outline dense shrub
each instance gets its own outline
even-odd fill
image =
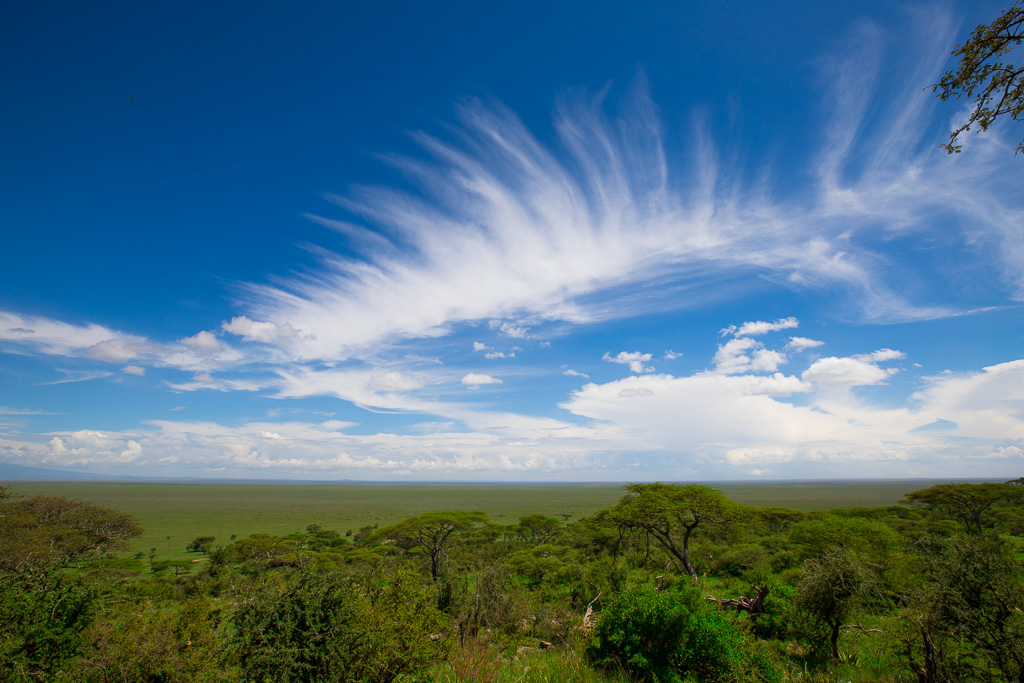
[[[606,667],[620,667],[643,680],[658,683],[753,681],[781,680],[771,660],[751,643],[739,626],[704,600],[696,588],[688,586],[675,590],[659,592],[649,588],[635,589],[624,594],[604,611],[597,628],[598,645],[589,652],[595,662]]]
[[[195,598],[181,604],[172,603],[161,607],[129,603],[110,610],[94,623],[87,633],[92,642],[84,658],[72,672],[74,681],[158,681],[162,683],[216,683],[237,680],[231,670],[228,651],[220,645],[218,629],[222,615],[207,598]]]
[[[327,574],[304,571],[284,580],[265,580],[241,600],[237,607],[234,623],[236,629],[233,642],[245,681],[322,681],[326,683],[351,680],[345,674],[359,649],[361,638],[357,628],[358,609],[350,588]]]
[[[50,680],[63,664],[78,655],[82,647],[82,631],[92,621],[95,593],[77,580],[68,579],[59,571],[47,571],[36,574],[6,572],[0,569],[0,681]]]
[[[265,579],[240,601],[236,611],[234,643],[244,680],[263,683],[282,681],[329,683],[387,683],[401,676],[409,677],[444,655],[445,641],[435,637],[443,621],[435,607],[433,590],[419,578],[404,572],[394,572],[361,586],[325,569],[304,567],[290,575]]]

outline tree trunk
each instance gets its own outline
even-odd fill
[[[431,561],[431,569],[432,579],[436,582],[439,576],[440,572],[440,551],[435,551],[430,553]]]
[[[698,525],[700,521],[694,521],[692,525],[686,525],[686,530],[683,537],[682,561],[686,570],[695,582],[698,578],[698,575],[691,563],[689,557],[689,540],[693,531]]]
[[[922,626],[921,630],[924,654],[924,666],[923,677],[918,677],[924,683],[938,683],[938,677],[935,648],[932,640],[928,632]]]

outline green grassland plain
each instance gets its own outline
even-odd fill
[[[65,496],[98,504],[132,514],[146,531],[132,543],[131,552],[155,550],[161,559],[182,559],[188,556],[184,549],[196,536],[216,536],[216,544],[229,544],[232,534],[241,539],[253,533],[288,534],[315,523],[341,533],[374,524],[385,526],[425,512],[455,509],[484,511],[495,523],[512,524],[524,515],[541,514],[574,521],[614,504],[623,494],[622,484],[477,484],[239,483],[93,482],[10,482],[13,494]],[[776,506],[808,511],[858,507],[894,506],[906,493],[943,482],[919,480],[886,481],[709,483],[737,503],[769,507]]]

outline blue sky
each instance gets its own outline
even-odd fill
[[[164,5],[14,2],[0,10],[4,105],[0,110],[0,202],[4,246],[0,282],[0,461],[61,469],[145,476],[471,481],[609,481],[883,477],[1016,477],[1024,457],[1024,206],[1012,124],[969,135],[959,156],[939,148],[966,114],[965,103],[939,102],[928,88],[948,67],[952,46],[1004,8],[994,3],[644,3],[642,10],[619,3],[369,3]]]

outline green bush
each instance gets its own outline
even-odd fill
[[[252,682],[383,683],[414,675],[445,654],[446,641],[436,636],[444,623],[434,605],[433,586],[418,577],[400,571],[390,572],[361,586],[326,568],[304,567],[290,575],[267,578],[253,586],[253,590],[239,602],[235,615],[233,644],[244,679]]]
[[[782,680],[773,662],[750,642],[739,626],[704,600],[696,588],[687,586],[676,590],[658,592],[650,588],[632,590],[624,594],[602,613],[597,629],[599,644],[588,653],[597,664],[606,667],[620,667],[642,680],[660,683],[767,681]]]
[[[283,581],[266,580],[255,586],[255,590],[241,600],[234,618],[235,632],[233,642],[245,681],[319,681],[330,682],[351,680],[344,675],[357,656],[361,643],[360,633],[353,626],[357,623],[358,607],[349,587],[325,573],[302,572]]]
[[[82,631],[91,621],[94,609],[95,593],[77,580],[68,579],[58,570],[18,574],[0,570],[0,681],[48,680],[68,661],[77,656],[82,647]]]
[[[237,680],[230,670],[228,653],[219,640],[218,628],[221,616],[211,600],[196,597],[183,603],[172,603],[158,607],[151,605],[128,603],[108,610],[87,631],[92,641],[84,659],[79,660],[69,673],[71,680],[78,682],[137,681],[158,681],[162,683],[221,683]]]

